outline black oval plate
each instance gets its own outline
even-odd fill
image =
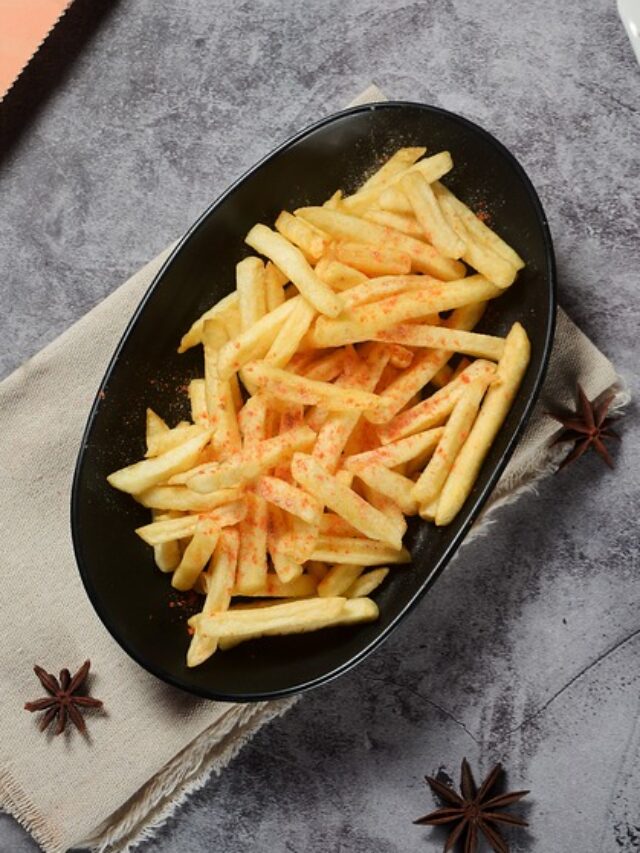
[[[192,693],[213,699],[255,701],[299,692],[338,676],[371,652],[430,587],[455,552],[491,492],[516,445],[540,389],[552,343],[555,313],[555,273],[553,248],[545,214],[526,174],[511,154],[487,132],[467,120],[437,108],[415,103],[391,102],[353,108],[326,118],[292,138],[252,169],[208,209],[184,237],[156,277],[134,315],[110,363],[88,419],[74,477],[71,507],[72,536],[81,577],[96,611],[116,640],[140,665],[163,680]],[[320,203],[339,187],[348,192],[399,146],[426,145],[430,152],[450,149],[456,167],[444,181],[464,200],[487,211],[496,229],[527,261],[515,284],[487,311],[481,329],[502,335],[516,319],[523,323],[532,341],[532,359],[518,396],[462,511],[451,525],[441,530],[423,522],[411,526],[407,541],[413,555],[413,566],[395,568],[375,596],[380,608],[380,620],[368,625],[250,642],[216,656],[191,671],[184,662],[188,643],[183,602],[176,600],[168,578],[155,569],[151,550],[133,533],[135,527],[148,522],[148,511],[106,484],[107,474],[144,456],[145,407],[150,406],[172,422],[187,415],[185,384],[203,371],[201,347],[179,357],[175,351],[182,334],[200,314],[234,287],[234,265],[249,252],[242,239],[254,222],[272,223],[281,209]]]

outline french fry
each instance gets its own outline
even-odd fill
[[[437,514],[437,510],[439,498],[435,498],[437,499],[429,504],[422,504],[419,510],[419,514],[423,520],[434,522]]]
[[[200,518],[196,524],[193,537],[186,548],[172,578],[172,585],[176,590],[185,591],[191,589],[198,577],[209,561],[220,535],[220,528],[214,525],[209,518]]]
[[[295,309],[300,299],[290,299],[260,319],[252,328],[248,329],[235,339],[231,340],[223,346],[218,355],[217,370],[221,380],[227,380],[245,364],[250,361],[264,356],[268,351],[284,323]]]
[[[272,312],[285,301],[284,286],[287,282],[287,278],[277,266],[270,261],[265,265],[264,280],[267,313]]]
[[[350,309],[347,319],[334,319],[319,318],[309,336],[311,345],[318,347],[333,347],[372,339],[378,332],[410,319],[417,319],[436,312],[465,307],[495,298],[502,293],[500,289],[480,276],[471,277],[446,284],[427,284],[421,291],[401,293],[385,299]]]
[[[433,189],[441,204],[447,206],[458,215],[475,241],[486,245],[507,261],[518,270],[524,267],[524,262],[514,249],[501,238],[466,205],[460,200],[446,187],[438,181],[433,183]]]
[[[168,432],[170,428],[162,418],[150,408],[146,408],[146,435],[147,455],[149,455],[149,449],[160,434]]]
[[[147,450],[145,454],[146,458],[156,457],[183,444],[190,439],[203,435],[206,431],[205,427],[198,425],[184,425],[184,424],[154,434],[147,439]]]
[[[203,607],[201,617],[205,618],[227,611],[230,604],[236,570],[239,542],[239,536],[237,531],[232,529],[225,529],[221,535],[209,569],[208,591]],[[202,663],[216,651],[217,645],[217,638],[205,634],[196,622],[193,636],[187,654],[187,667],[193,667]]]
[[[418,503],[413,494],[414,482],[398,473],[379,464],[373,464],[358,470],[357,476],[372,488],[393,500],[405,515],[415,515],[418,510]]]
[[[243,520],[246,514],[246,502],[242,499],[219,507],[205,514],[191,514],[172,519],[153,522],[138,528],[135,531],[146,543],[153,546],[167,542],[185,538],[193,535],[201,518],[206,518],[215,526],[222,528],[234,525]]]
[[[323,206],[332,209],[339,209],[343,194],[341,190],[337,190],[332,196],[323,203]]]
[[[317,579],[313,576],[309,574],[302,575],[287,583],[283,583],[276,574],[268,573],[264,584],[252,592],[247,592],[241,587],[237,585],[233,592],[234,596],[244,596],[274,598],[302,598],[315,595],[317,587]]]
[[[144,506],[161,511],[178,511],[192,513],[207,512],[225,504],[241,499],[243,494],[242,490],[235,488],[223,489],[206,494],[199,494],[192,491],[183,486],[155,486],[139,494],[134,495],[135,499]]]
[[[400,187],[407,197],[412,207],[416,218],[420,224],[427,239],[443,257],[458,259],[464,254],[466,247],[466,242],[457,234],[443,215],[433,190],[430,185],[420,173],[413,173],[405,175],[400,182]]]
[[[465,244],[465,249],[462,255],[463,260],[470,266],[498,286],[504,289],[510,286],[516,278],[517,272],[516,267],[487,245],[475,239],[464,222],[450,204],[448,197],[444,196],[440,198],[441,208],[448,223],[455,232]]]
[[[385,564],[402,564],[411,562],[411,556],[405,548],[398,550],[380,542],[364,538],[329,536],[320,536],[310,559],[330,563],[352,563],[364,566],[371,566]]]
[[[181,340],[178,352],[182,353],[202,342],[202,333],[205,321],[214,317],[219,316],[224,320],[230,315],[234,315],[239,309],[239,297],[237,291],[233,291],[204,313],[194,322],[188,331]]]
[[[248,257],[236,264],[236,286],[239,297],[239,305],[241,325],[241,330],[244,331],[252,326],[267,313],[266,293],[264,276],[265,272],[265,264],[257,257]]]
[[[356,194],[368,192],[373,189],[378,189],[388,185],[391,180],[400,173],[404,172],[426,153],[426,148],[422,147],[405,147],[399,149],[360,186]]]
[[[440,326],[413,324],[398,325],[381,331],[373,335],[376,340],[401,344],[405,346],[443,349],[496,361],[500,359],[504,350],[504,338]]]
[[[495,374],[495,364],[485,360],[479,360],[474,362],[462,372],[459,376],[430,397],[394,417],[391,421],[378,427],[378,434],[383,444],[388,444],[422,431],[441,425],[450,414],[465,388],[474,378],[484,375],[491,379]]]
[[[392,186],[383,191],[378,198],[377,202],[380,208],[384,211],[401,215],[408,215],[413,216],[413,209],[410,202],[404,193],[396,187]]]
[[[308,379],[271,366],[263,362],[253,362],[245,367],[246,373],[259,389],[269,397],[305,405],[320,405],[325,408],[334,411],[365,410],[374,408],[380,403],[376,395],[353,388],[343,388],[329,383]]]
[[[262,224],[258,224],[252,228],[246,237],[245,242],[261,254],[265,255],[277,265],[307,300],[318,312],[334,317],[338,315],[342,308],[341,300],[333,292],[330,287],[320,280],[309,265],[302,252],[283,237]]]
[[[144,491],[167,480],[173,475],[187,470],[195,464],[201,451],[209,441],[211,434],[209,430],[203,432],[175,448],[159,456],[141,461],[125,467],[109,475],[107,479],[112,487],[131,494],[136,494]]]
[[[386,275],[373,279],[368,279],[363,283],[352,288],[343,294],[343,299],[346,315],[355,307],[383,300],[402,293],[421,292],[428,284],[439,288],[443,284],[437,279],[423,275],[396,275],[390,276]]]
[[[257,594],[257,590],[262,589],[267,581],[267,546],[268,512],[267,504],[262,497],[251,492],[247,492],[246,496],[247,508],[247,514],[244,520],[239,525],[240,542],[237,566],[236,594],[243,595],[252,595]]]
[[[357,598],[369,596],[376,588],[382,584],[389,572],[389,568],[379,568],[368,572],[358,577],[348,589],[343,593],[348,598]]]
[[[178,541],[171,541],[158,544],[153,547],[154,555],[154,561],[158,569],[165,573],[173,572],[180,562],[181,558],[181,553]],[[171,512],[164,512],[157,510],[152,510],[152,519],[154,522],[167,520],[177,517],[177,513]]]
[[[413,352],[402,345],[398,344],[391,344],[389,348],[390,354],[390,365],[399,369],[405,369],[410,366],[413,360],[414,356]]]
[[[366,500],[392,520],[395,523],[402,526],[406,533],[407,524],[403,513],[397,503],[392,500],[392,498],[367,485],[364,481],[359,481],[358,486],[361,495]]]
[[[489,381],[488,377],[480,377],[473,380],[466,388],[454,408],[444,429],[440,440],[429,463],[417,481],[413,489],[413,496],[419,504],[430,504],[437,499],[447,478],[455,463],[456,458],[470,431],[479,409]]]
[[[345,519],[334,513],[326,512],[321,516],[319,528],[319,535],[325,536],[344,537],[363,537],[362,533],[351,525]]]
[[[528,366],[530,355],[530,343],[525,331],[520,323],[515,323],[506,338],[504,354],[497,367],[495,380],[488,391],[470,433],[457,457],[455,466],[447,478],[439,499],[435,523],[440,526],[450,523],[461,508],[469,495],[485,458],[498,431],[507,415]]]
[[[393,468],[418,456],[432,452],[436,447],[441,438],[443,431],[443,427],[436,427],[406,437],[369,451],[350,456],[344,460],[344,465],[348,470],[356,472],[371,465],[381,465],[388,468]]]
[[[301,562],[295,559],[283,550],[283,541],[287,534],[288,529],[287,514],[279,507],[273,504],[268,504],[268,548],[275,571],[279,579],[284,583],[292,582],[303,573]]]
[[[369,276],[377,276],[407,274],[411,271],[411,257],[405,252],[393,248],[389,249],[383,246],[372,247],[364,243],[341,241],[337,241],[333,247],[334,256],[340,262],[358,270]]]
[[[286,211],[282,211],[275,222],[275,229],[291,243],[300,249],[308,261],[314,263],[318,261],[325,251],[330,241],[328,236],[304,220],[291,214]]]
[[[345,355],[344,350],[340,348],[317,360],[310,364],[299,372],[307,378],[325,382],[331,382],[340,375],[343,371],[345,360]]]
[[[402,373],[380,393],[380,402],[378,408],[367,412],[365,417],[373,423],[386,423],[410,402],[411,398],[420,391],[447,362],[453,354],[450,350],[426,350],[415,357],[410,367]],[[444,323],[447,327],[465,330],[472,329],[481,318],[485,308],[484,303],[475,303],[456,309]]]
[[[315,272],[317,276],[334,290],[341,291],[345,291],[358,284],[365,282],[368,278],[365,274],[334,259],[326,256],[319,260],[315,268]]]
[[[207,409],[211,431],[211,443],[216,456],[224,460],[239,450],[241,443],[233,394],[230,381],[221,379],[218,370],[219,353],[227,340],[226,330],[218,317],[204,322],[203,337],[205,372],[205,394]]]
[[[378,615],[378,609],[374,602],[368,598],[346,599],[341,597],[304,599],[252,610],[238,610],[201,616],[196,627],[205,635],[219,640],[231,638],[242,641],[259,637],[302,633],[318,630],[322,628],[375,620]]]
[[[276,367],[284,368],[298,348],[301,341],[309,329],[316,314],[315,308],[303,298],[299,301],[294,310],[286,320],[265,356],[263,361]]]
[[[209,428],[209,422],[206,404],[206,396],[204,379],[194,379],[190,381],[188,388],[188,394],[190,402],[191,418],[194,423]]]
[[[363,212],[363,218],[374,223],[394,229],[415,238],[424,240],[424,232],[417,220],[411,213],[397,213],[392,211],[380,209],[371,209]]]
[[[399,550],[402,546],[402,531],[385,516],[365,501],[351,489],[337,481],[318,461],[311,456],[296,452],[293,457],[291,465],[291,472],[296,481],[320,501],[346,520],[354,527],[373,539],[387,544]]]
[[[406,174],[419,173],[430,183],[440,178],[452,169],[453,163],[449,152],[444,151],[420,161],[406,169],[398,172],[368,190],[362,190],[352,196],[345,198],[342,203],[345,209],[359,212],[378,200],[382,192],[386,192],[390,187],[395,187]]]
[[[317,523],[322,512],[322,507],[316,499],[306,492],[278,478],[264,475],[256,483],[256,493],[267,501],[296,516],[310,524]]]
[[[249,397],[245,404],[238,414],[238,421],[239,427],[242,437],[244,450],[249,450],[256,447],[259,443],[267,438],[267,425],[268,413],[266,401],[264,398],[258,395]]]
[[[426,243],[395,230],[342,212],[319,207],[306,207],[296,211],[298,215],[325,231],[341,239],[388,247],[405,252],[410,256],[412,267],[415,271],[423,272],[446,281],[454,280],[463,277],[465,273],[464,265],[457,261],[442,257],[433,247]]]
[[[339,563],[329,568],[327,573],[317,587],[317,594],[321,597],[342,596],[364,570],[364,567],[359,565]]]
[[[305,425],[256,444],[253,448],[242,450],[224,463],[210,463],[201,467],[200,471],[192,474],[187,481],[187,485],[196,492],[205,493],[219,489],[241,485],[254,479],[263,473],[290,458],[295,451],[307,449],[315,442],[316,434]]]

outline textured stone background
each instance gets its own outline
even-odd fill
[[[638,396],[637,363],[640,269],[638,146],[640,138],[640,73],[612,3],[601,0],[439,0],[341,0],[334,2],[186,0],[79,0],[66,21],[0,109],[0,374],[5,375],[70,325],[182,231],[225,186],[294,130],[349,101],[372,80],[392,97],[422,100],[461,112],[496,134],[519,157],[542,197],[556,242],[562,304],[617,365]],[[491,534],[464,552],[392,639],[354,672],[304,698],[289,715],[261,732],[224,773],[191,799],[143,851],[306,851],[438,851],[444,836],[410,823],[433,806],[421,778],[442,768],[454,776],[463,754],[486,771],[496,758],[508,764],[510,786],[530,787],[530,832],[514,834],[512,850],[542,853],[607,853],[640,850],[640,735],[638,730],[640,670],[640,574],[637,517],[640,506],[640,453],[634,407],[625,421],[616,475],[594,458],[585,460],[502,514]],[[10,817],[0,818],[0,851],[27,853],[36,847]]]

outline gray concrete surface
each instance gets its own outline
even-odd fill
[[[390,95],[435,103],[479,121],[516,153],[539,190],[556,241],[562,303],[628,379],[637,397],[640,263],[639,205],[640,74],[611,0],[484,0],[370,0],[333,2],[185,0],[121,0],[72,17],[36,70],[37,104],[23,91],[0,106],[5,135],[0,171],[0,371],[5,375],[71,324],[177,235],[228,183],[290,133],[350,100],[372,79]],[[512,850],[540,853],[615,853],[640,849],[640,737],[638,728],[640,671],[640,551],[637,532],[640,491],[640,451],[633,407],[624,424],[616,474],[590,457],[505,511],[489,535],[464,552],[389,643],[351,674],[305,697],[290,714],[261,732],[222,775],[193,797],[141,851],[270,851],[386,853],[441,850],[443,835],[410,822],[434,806],[422,777],[443,768],[454,776],[464,754],[484,771],[499,758],[509,767],[509,785],[533,789],[525,810],[531,830],[512,834]],[[0,851],[30,853],[36,846],[9,817],[0,818]],[[90,16],[99,8],[105,12],[94,27]]]

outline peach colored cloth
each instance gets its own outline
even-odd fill
[[[0,0],[0,100],[3,98],[57,22],[71,4],[72,0]]]

